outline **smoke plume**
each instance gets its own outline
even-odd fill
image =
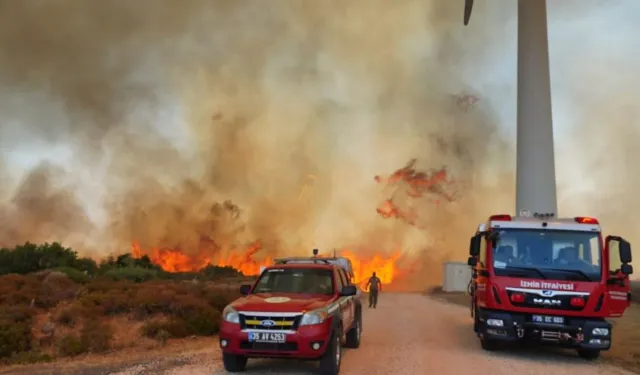
[[[475,226],[491,212],[513,211],[513,150],[500,131],[491,101],[461,77],[490,63],[485,56],[498,47],[485,42],[488,36],[503,33],[492,26],[503,10],[478,6],[473,32],[461,26],[462,4],[442,1],[302,1],[194,0],[186,2],[152,0],[95,2],[53,1],[0,2],[0,129],[6,164],[36,153],[51,162],[31,169],[2,204],[0,241],[4,244],[30,240],[63,240],[80,251],[105,254],[137,240],[144,249],[156,246],[196,251],[203,241],[213,240],[232,249],[258,239],[266,252],[306,253],[312,248],[353,248],[364,254],[403,249],[415,265],[438,276],[442,260],[462,259]],[[426,230],[379,218],[375,210],[386,194],[372,177],[393,172],[415,157],[421,170],[446,166],[452,177],[462,182],[458,200],[447,205],[413,207],[426,213]],[[480,99],[472,105],[462,103],[467,95]]]

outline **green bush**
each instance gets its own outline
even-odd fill
[[[18,322],[2,321],[0,324],[0,357],[6,358],[18,353],[28,351],[31,349],[31,324],[26,322]]]
[[[85,284],[90,280],[89,276],[82,271],[78,269],[69,267],[58,267],[53,270],[55,271],[62,272],[72,281],[79,284]]]
[[[159,271],[152,269],[143,268],[139,267],[124,267],[118,268],[111,269],[105,272],[105,276],[111,277],[115,280],[127,280],[132,281],[138,283],[158,278],[160,275]]]
[[[86,350],[77,334],[71,333],[62,337],[57,343],[57,349],[58,355],[65,357],[70,356],[76,356],[86,352]]]
[[[22,352],[16,353],[9,358],[2,362],[13,365],[20,364],[31,364],[45,362],[51,362],[55,359],[51,355],[37,351],[31,350],[32,351]]]

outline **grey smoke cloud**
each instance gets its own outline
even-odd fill
[[[462,4],[439,1],[269,1],[154,1],[85,3],[58,1],[3,2],[0,18],[0,144],[14,190],[5,200],[5,212],[24,212],[32,225],[3,235],[2,242],[61,239],[88,253],[105,254],[138,239],[144,247],[175,246],[193,253],[207,236],[232,249],[260,238],[267,251],[305,252],[310,248],[356,247],[383,252],[405,247],[423,266],[441,270],[438,261],[463,258],[468,234],[488,213],[513,211],[513,140],[515,84],[514,45],[514,4],[500,1],[479,3],[471,26],[462,28]],[[384,197],[372,176],[391,172],[417,157],[422,168],[448,166],[455,177],[467,181],[460,201],[444,208],[418,202],[416,208],[428,212],[429,232],[379,218],[374,210]],[[467,113],[455,105],[454,95],[471,92],[482,100]],[[17,205],[26,193],[61,199],[59,204]],[[236,219],[211,208],[215,203],[230,200],[242,210]],[[40,191],[29,186],[43,173],[54,186]],[[603,69],[593,67],[600,75],[587,70],[574,76],[607,79]],[[21,170],[38,164],[35,155],[42,155],[52,163],[27,172]],[[591,131],[581,134],[587,143],[599,139]],[[582,106],[584,118],[592,118],[593,107]],[[560,6],[557,14],[572,14],[569,5]],[[564,89],[563,100],[581,90]],[[559,174],[566,172],[566,162],[559,160]],[[566,200],[560,210],[577,205]],[[584,197],[597,196],[592,189]]]

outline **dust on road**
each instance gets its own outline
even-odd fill
[[[462,373],[516,374],[520,375],[540,374],[568,375],[578,373],[582,375],[629,375],[634,374],[601,361],[589,362],[577,357],[574,351],[565,351],[553,349],[515,349],[499,352],[486,352],[482,350],[471,329],[471,320],[468,309],[417,294],[381,294],[378,309],[365,309],[362,343],[359,349],[345,350],[341,374],[423,374],[458,375]],[[176,356],[151,360],[118,371],[108,370],[82,371],[77,374],[98,375],[197,375],[226,374],[221,365],[219,349],[213,345],[211,347],[182,353]],[[317,365],[312,362],[269,360],[249,360],[246,373],[253,374],[311,374]]]

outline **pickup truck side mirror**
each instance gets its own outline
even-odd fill
[[[347,286],[343,286],[339,294],[341,296],[354,296],[358,293],[357,292],[356,286],[352,285],[345,285]]]
[[[475,267],[476,266],[478,262],[476,257],[469,257],[468,260],[467,264],[471,267]]]
[[[630,263],[632,260],[632,256],[631,247],[629,242],[623,239],[621,239],[619,243],[619,253],[621,262],[624,264]]]
[[[251,290],[251,285],[249,284],[244,284],[240,286],[240,293],[245,296],[249,294]]]
[[[626,263],[621,265],[621,273],[627,276],[632,274],[633,273],[633,269],[632,265]]]

